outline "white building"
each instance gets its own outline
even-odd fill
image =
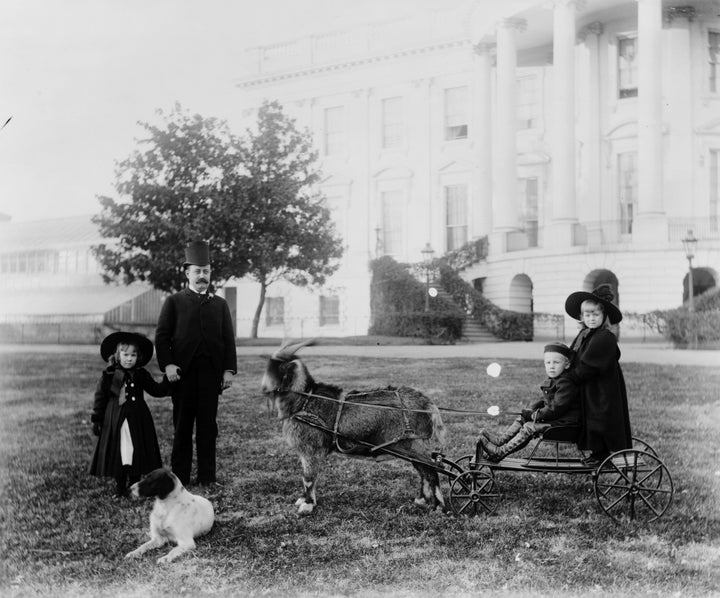
[[[91,248],[109,240],[102,237],[89,215],[22,222],[13,222],[8,219],[0,220],[0,343],[22,342],[27,343],[99,343],[106,334],[116,329],[135,330],[152,335],[164,295],[142,283],[106,285],[103,281],[101,268]]]
[[[324,190],[347,246],[343,266],[327,288],[314,294],[283,285],[270,287],[259,336],[365,334],[369,323],[370,259],[387,253],[404,262],[420,262],[422,248],[429,242],[438,256],[480,236],[489,238],[489,256],[461,273],[501,308],[561,315],[566,295],[607,281],[615,285],[621,309],[628,314],[680,306],[687,294],[688,264],[681,241],[690,229],[699,240],[693,265],[696,292],[717,285],[720,275],[720,5],[716,0],[575,0],[529,1],[523,11],[505,15],[502,2],[474,0],[452,9],[249,49],[243,75],[236,81],[245,118],[251,122],[262,99],[276,99],[313,135],[322,158]],[[246,336],[258,294],[250,283],[240,283],[238,295],[238,336]]]

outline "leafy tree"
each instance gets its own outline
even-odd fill
[[[94,249],[103,267],[105,281],[120,280],[128,284],[136,280],[149,282],[156,288],[168,291],[180,290],[185,282],[182,266],[185,244],[194,239],[208,240],[212,250],[213,280],[217,286],[232,278],[249,276],[260,284],[260,298],[253,321],[252,335],[255,339],[268,285],[282,278],[296,285],[321,284],[337,269],[342,250],[323,197],[315,188],[321,177],[309,137],[296,129],[294,121],[284,115],[279,104],[266,102],[259,108],[256,132],[248,131],[245,138],[234,136],[224,121],[187,114],[178,104],[168,116],[159,111],[165,126],[141,123],[149,136],[139,141],[140,148],[117,166],[115,187],[123,202],[100,196],[102,212],[93,219],[103,236],[117,240],[116,244],[101,244]]]
[[[247,199],[243,222],[236,225],[247,233],[249,257],[248,275],[260,284],[260,298],[253,318],[252,337],[256,339],[259,319],[263,308],[267,289],[274,282],[284,279],[296,285],[321,284],[336,270],[343,250],[341,240],[336,235],[329,210],[322,195],[315,190],[321,174],[316,166],[317,154],[313,149],[309,135],[298,131],[293,120],[285,116],[278,102],[266,102],[259,108],[257,131],[248,131],[240,151],[240,159],[245,170]]]
[[[177,103],[171,114],[158,113],[164,121],[164,127],[140,122],[149,136],[138,141],[140,148],[117,165],[115,189],[123,201],[116,201],[109,197],[99,197],[103,212],[93,218],[104,237],[115,239],[118,243],[98,245],[94,250],[105,271],[103,277],[106,282],[120,280],[127,284],[137,280],[150,282],[155,288],[170,292],[181,289],[186,281],[182,268],[185,246],[190,240],[203,239],[212,245],[213,279],[218,286],[231,277],[242,277],[247,271],[247,250],[237,240],[223,214],[228,211],[242,211],[245,196],[228,187],[228,179],[234,180],[232,173],[238,171],[238,141],[230,132],[226,124],[216,119],[186,114]]]

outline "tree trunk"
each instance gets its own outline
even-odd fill
[[[251,338],[256,339],[258,338],[258,329],[259,321],[264,305],[266,294],[267,285],[264,280],[260,282],[260,296],[258,304],[253,318],[251,334]]]

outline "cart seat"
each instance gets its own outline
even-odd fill
[[[559,426],[550,428],[546,430],[540,436],[541,440],[548,441],[561,442],[576,443],[579,437],[580,431],[580,425],[567,425],[565,426]]]
[[[546,430],[539,436],[536,444],[528,457],[528,463],[534,460],[551,461],[558,465],[561,460],[560,445],[576,445],[579,438],[581,429],[579,425],[564,425],[553,427]],[[554,445],[554,456],[551,458],[537,456],[538,449],[542,446],[549,444]],[[577,461],[583,459],[583,454],[576,448],[578,456]]]

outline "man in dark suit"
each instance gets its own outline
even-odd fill
[[[208,292],[211,272],[209,246],[203,240],[189,243],[185,250],[186,261],[183,265],[189,286],[165,300],[158,321],[155,338],[158,364],[172,385],[174,437],[171,459],[172,470],[184,485],[189,485],[192,460],[192,434],[195,426],[197,455],[197,482],[203,486],[216,482],[216,440],[218,433],[216,420],[219,394],[231,385],[237,366],[235,335],[229,308],[224,299]]]

